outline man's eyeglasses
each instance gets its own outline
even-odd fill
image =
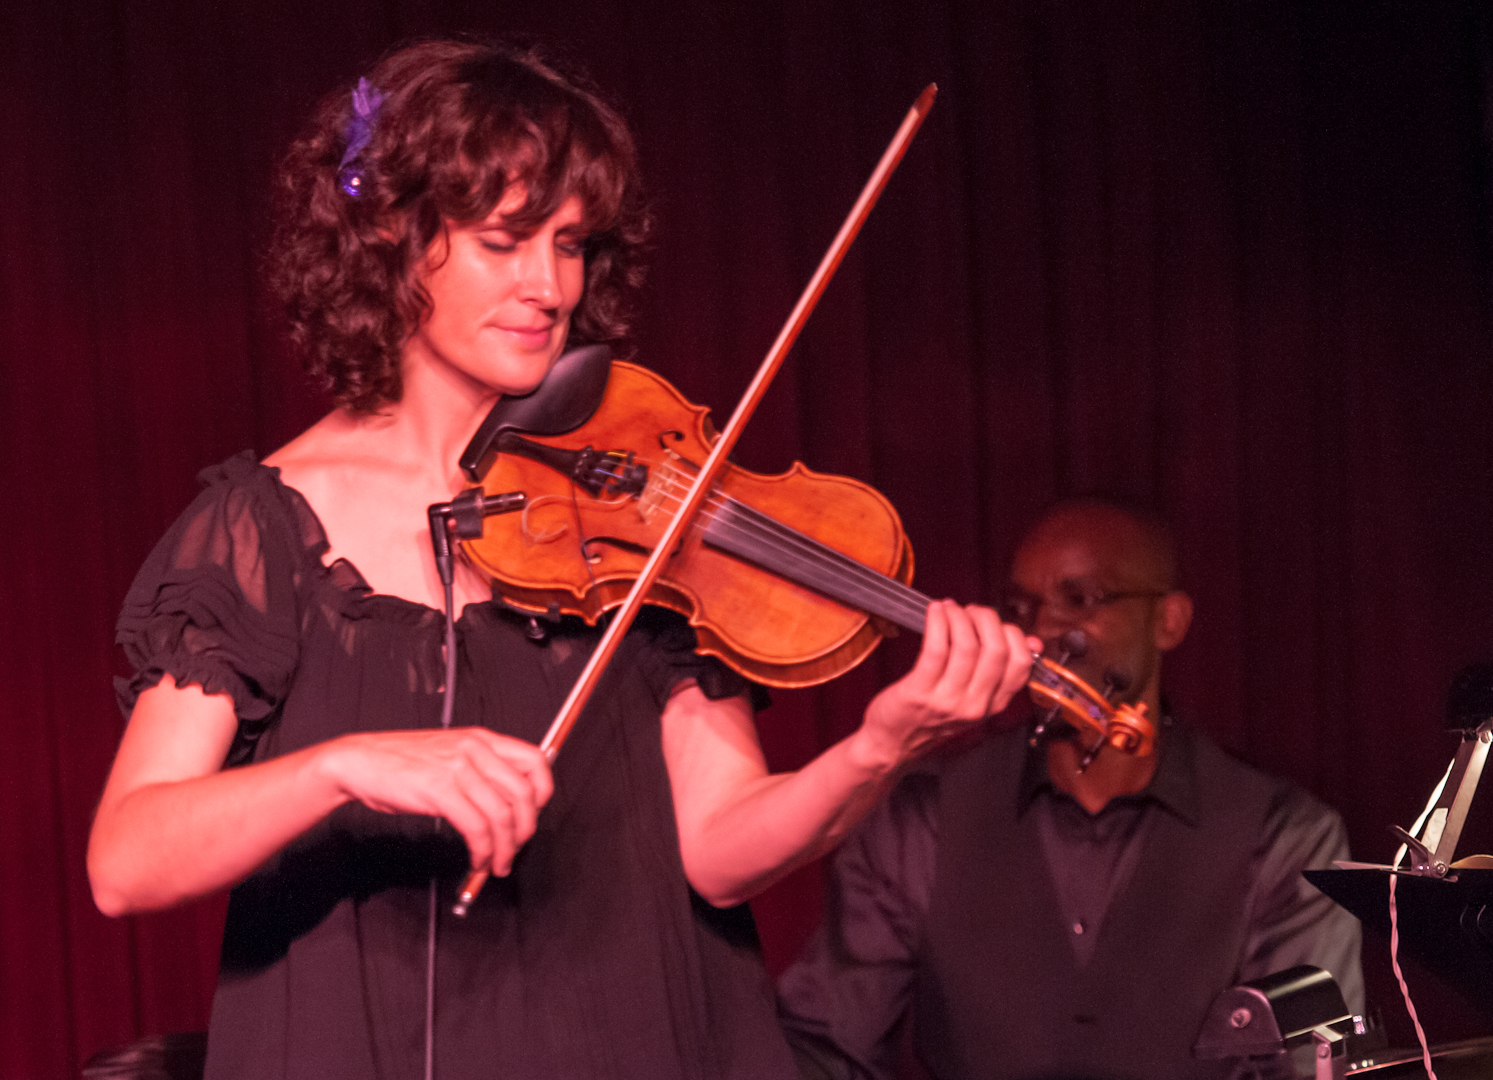
[[[1132,599],[1155,599],[1167,595],[1167,590],[1127,590],[1107,591],[1097,586],[1075,582],[1060,584],[1055,591],[1046,595],[1036,595],[1016,587],[1008,587],[1000,602],[999,609],[1004,620],[1028,630],[1035,625],[1041,611],[1045,608],[1060,622],[1076,624],[1085,622],[1095,617],[1102,608],[1121,601]]]

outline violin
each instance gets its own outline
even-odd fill
[[[568,352],[533,394],[499,401],[461,458],[464,471],[482,486],[468,500],[513,510],[466,522],[463,551],[510,606],[539,615],[573,614],[593,625],[625,597],[717,437],[706,408],[690,403],[663,377],[636,364],[611,360],[605,347]],[[881,493],[853,478],[822,474],[798,464],[771,477],[727,464],[645,599],[686,616],[697,634],[699,652],[717,657],[747,678],[775,687],[802,687],[829,681],[856,665],[897,628],[922,633],[930,598],[910,586],[914,556],[896,511]],[[1154,744],[1154,727],[1141,706],[1115,705],[1066,667],[1037,655],[1028,686],[1084,735],[1129,753],[1148,754]]]

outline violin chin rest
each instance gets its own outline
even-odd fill
[[[479,484],[491,466],[499,437],[506,431],[535,435],[559,435],[578,429],[593,416],[601,404],[611,371],[611,348],[605,345],[588,345],[568,350],[558,358],[540,385],[526,395],[500,397],[461,455],[459,464],[470,480]]]

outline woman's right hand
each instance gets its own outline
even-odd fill
[[[518,850],[534,835],[538,813],[554,792],[549,764],[535,745],[482,728],[456,728],[449,730],[415,730],[353,734],[330,741],[320,748],[320,770],[348,797],[381,812],[422,814],[445,819],[466,841],[473,868],[489,868],[494,875],[507,875]]]
[[[256,764],[225,770],[221,768],[238,726],[232,700],[225,694],[205,694],[198,685],[177,686],[168,675],[137,700],[94,819],[88,850],[88,870],[97,905],[108,916],[164,909],[235,884],[339,806],[355,799],[379,811],[435,815],[448,820],[466,840],[474,865],[506,874],[519,847],[533,835],[537,814],[553,793],[550,771],[536,746],[480,728],[377,732],[348,735]]]

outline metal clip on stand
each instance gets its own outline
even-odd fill
[[[1313,1029],[1312,1038],[1315,1045],[1315,1080],[1345,1080],[1346,1072],[1346,1040],[1344,1035],[1327,1026],[1323,1025]]]

